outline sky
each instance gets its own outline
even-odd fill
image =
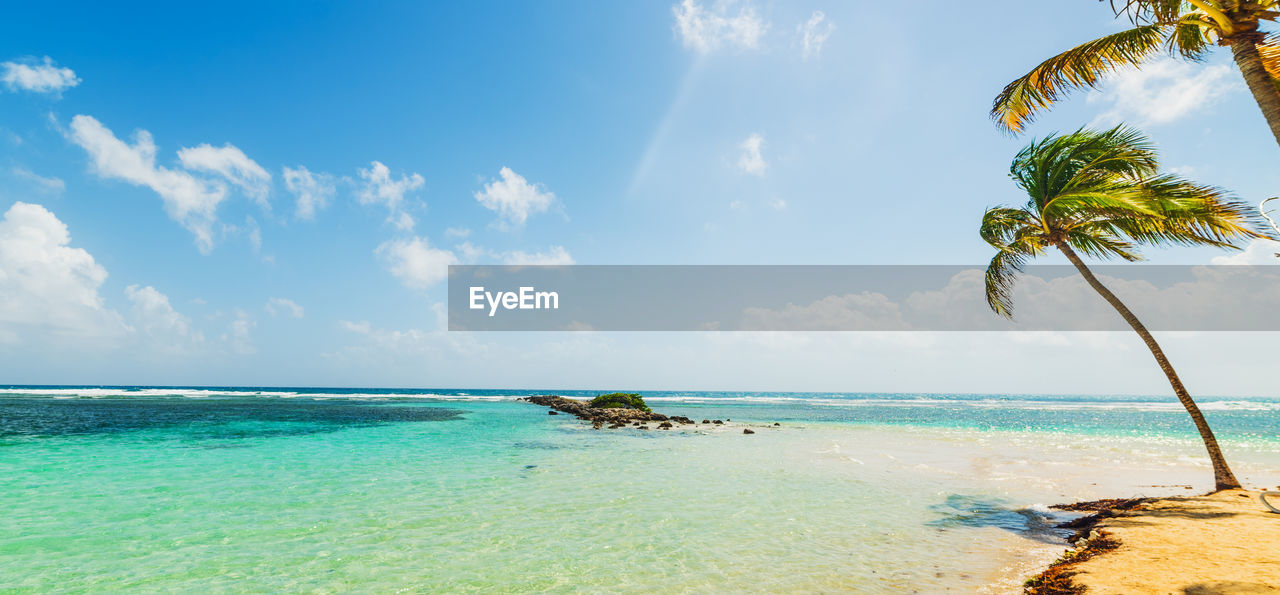
[[[1095,1],[1037,3],[998,1],[980,13],[953,2],[925,2],[908,18],[892,3],[669,1],[625,3],[234,3],[117,7],[46,2],[9,7],[0,28],[0,383],[981,392],[1164,394],[1169,389],[1137,338],[1121,333],[467,333],[444,330],[444,284],[448,264],[982,264],[992,255],[975,231],[985,208],[1024,201],[1007,177],[1008,161],[1029,139],[1058,131],[1126,122],[1150,134],[1170,170],[1257,202],[1280,186],[1277,148],[1230,57],[1220,51],[1201,64],[1162,59],[1112,77],[1096,92],[1075,94],[1016,137],[997,130],[986,113],[1000,87],[1047,56],[1126,25]],[[1167,350],[1194,393],[1273,395],[1276,334],[1164,334]],[[1274,262],[1275,246],[1259,244],[1235,255],[1208,249],[1148,250],[1154,263]]]

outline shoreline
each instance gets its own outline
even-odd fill
[[[1058,526],[1077,530],[1069,541],[1073,544],[1059,559],[1024,584],[1024,592],[1033,595],[1157,592],[1210,594],[1217,593],[1280,593],[1280,514],[1268,512],[1259,500],[1260,490],[1227,490],[1198,496],[1099,500],[1052,506],[1059,510],[1093,513]]]

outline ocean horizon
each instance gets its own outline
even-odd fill
[[[586,398],[599,392],[493,389],[361,389],[11,385],[0,388],[0,475],[10,487],[0,492],[0,591],[173,590],[342,590],[507,591],[590,589],[611,591],[800,590],[1017,592],[1023,579],[1063,552],[1066,534],[1052,527],[1072,515],[1051,510],[1051,504],[1099,497],[1185,495],[1212,489],[1208,460],[1185,412],[1173,397],[1117,395],[1001,395],[652,391],[643,394],[657,412],[725,422],[664,430],[602,429],[516,398],[547,393]],[[1280,484],[1279,397],[1197,397],[1243,482],[1261,487]]]

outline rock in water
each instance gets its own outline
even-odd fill
[[[549,414],[557,415],[561,413],[573,415],[582,420],[590,422],[594,428],[634,425],[638,428],[647,422],[666,422],[693,423],[688,418],[667,416],[644,409],[622,406],[596,407],[585,401],[553,395],[539,395],[519,399],[552,408]]]
[[[753,430],[749,429],[744,429],[743,432],[743,434],[754,434],[755,432]]]

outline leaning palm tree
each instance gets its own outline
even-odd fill
[[[1125,67],[1135,67],[1162,52],[1195,61],[1201,60],[1214,44],[1230,47],[1235,61],[1276,139],[1280,143],[1280,44],[1280,37],[1260,30],[1261,22],[1275,22],[1280,15],[1280,0],[1110,0],[1117,18],[1126,14],[1133,23],[1133,28],[1096,39],[1048,59],[1023,76],[1008,84],[995,99],[990,115],[998,124],[1012,132],[1020,132],[1039,110],[1046,108],[1070,91],[1081,87],[1096,88],[1109,73]]]
[[[1219,189],[1201,185],[1170,175],[1158,174],[1157,156],[1151,143],[1141,134],[1121,126],[1105,131],[1082,130],[1033,142],[1018,154],[1011,165],[1011,178],[1030,197],[1022,208],[991,208],[984,214],[980,236],[998,250],[986,271],[986,297],[989,306],[998,314],[1012,319],[1012,295],[1017,276],[1026,262],[1052,248],[1058,249],[1078,270],[1088,284],[1102,296],[1140,336],[1167,377],[1177,397],[1192,418],[1211,458],[1217,490],[1241,487],[1223,457],[1212,430],[1155,339],[1129,309],[1096,278],[1077,253],[1103,259],[1142,260],[1136,245],[1203,245],[1235,249],[1234,241],[1260,237],[1256,212],[1251,206],[1233,199]]]

